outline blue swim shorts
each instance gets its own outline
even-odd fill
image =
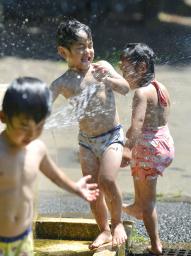
[[[123,130],[121,125],[117,125],[117,126],[110,130],[105,133],[101,134],[97,136],[89,136],[85,133],[81,131],[80,131],[78,136],[79,144],[80,145],[88,149],[93,152],[96,156],[98,158],[100,158],[104,152],[111,144],[118,143],[122,145],[124,145],[124,135]]]

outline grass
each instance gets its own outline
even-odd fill
[[[131,245],[128,249],[130,255],[140,255],[148,245],[149,243],[149,239],[143,236],[138,234],[136,229],[134,228],[133,228],[131,240],[132,241]]]
[[[132,243],[134,244],[138,244],[147,243],[149,241],[148,238],[147,238],[143,236],[138,234],[136,229],[134,228],[133,227],[132,234]]]

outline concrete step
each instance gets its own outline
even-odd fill
[[[55,240],[41,239],[37,239],[39,240],[35,240],[35,251],[34,255],[37,256],[78,256],[125,256],[125,245],[116,248],[112,248],[111,243],[109,243],[103,246],[96,250],[90,251],[88,247],[91,241],[83,241],[63,240]]]
[[[99,233],[99,230],[96,223],[94,219],[70,218],[62,218],[38,217],[35,221],[33,226],[34,230],[35,240],[35,256],[43,256],[47,255],[58,256],[73,256],[77,255],[82,256],[87,256],[91,255],[96,256],[125,256],[125,249],[131,245],[131,241],[132,231],[134,223],[131,221],[125,221],[124,226],[128,236],[127,244],[113,249],[111,243],[106,244],[98,249],[93,251],[89,251],[88,245],[96,238]]]
[[[98,226],[97,225],[94,219],[72,218],[63,218],[43,217],[39,217],[35,220],[34,225],[34,233],[36,238],[39,239],[54,239],[75,240],[89,240],[89,241],[93,240],[98,236],[99,232]],[[132,231],[134,224],[132,221],[125,221],[123,223],[128,237],[128,241],[127,242],[129,246],[131,243],[131,237]]]
[[[38,239],[34,241],[35,251],[35,256],[50,256],[48,255],[55,256],[77,256],[75,255],[84,256],[91,256],[94,254],[88,248],[88,244],[91,243],[87,241],[83,241],[63,240],[54,240],[42,239]]]

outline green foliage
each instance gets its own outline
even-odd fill
[[[116,49],[116,51],[109,53],[111,52],[106,52],[104,56],[103,57],[99,56],[98,55],[95,59],[95,62],[101,60],[105,60],[107,61],[115,67],[116,67],[117,69],[120,58],[120,53],[119,49],[118,52]]]

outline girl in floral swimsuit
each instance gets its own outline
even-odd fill
[[[174,157],[174,143],[168,127],[168,119],[170,107],[170,101],[169,94],[165,86],[158,82],[154,78],[154,52],[147,45],[139,43],[133,43],[127,45],[126,49],[123,50],[121,56],[121,68],[124,77],[128,82],[132,90],[135,90],[133,101],[132,112],[131,125],[126,134],[127,140],[124,149],[123,158],[121,166],[124,167],[130,163],[134,181],[135,199],[133,204],[129,205],[123,204],[123,210],[128,214],[143,220],[145,226],[151,242],[151,246],[146,249],[157,255],[162,254],[162,246],[158,232],[158,225],[157,214],[155,206],[156,198],[156,188],[158,176],[163,174],[164,169],[170,165]]]

